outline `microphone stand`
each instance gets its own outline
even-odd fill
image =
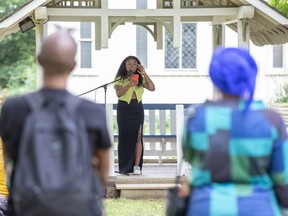
[[[83,93],[77,96],[81,96],[84,95],[93,91],[95,91],[101,88],[104,88],[104,96],[105,106],[106,104],[106,100],[107,86],[109,86],[109,85],[122,79],[123,78],[118,78],[120,79],[114,80],[112,81],[104,84],[88,91]]]

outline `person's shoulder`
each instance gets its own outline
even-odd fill
[[[265,114],[266,118],[267,117],[272,120],[274,121],[272,122],[279,122],[283,121],[281,114],[277,111],[271,108],[266,108],[265,110],[264,108],[262,112]]]
[[[96,111],[96,113],[100,112],[104,112],[104,106],[103,104],[99,104],[86,99],[81,98],[80,108],[85,114],[90,113],[92,116]]]
[[[278,131],[283,137],[287,137],[286,128],[286,124],[285,126],[284,120],[280,113],[279,113],[275,110],[270,108],[266,108],[261,111],[262,113],[265,117]]]
[[[106,121],[106,117],[104,105],[93,102],[85,99],[80,99],[82,100],[80,104],[79,111],[80,114],[84,119],[88,127],[95,128],[101,127],[99,126],[104,124]]]
[[[19,109],[24,107],[22,106],[28,106],[27,102],[25,101],[24,96],[16,96],[12,97],[8,97],[5,101],[3,105],[3,109]]]

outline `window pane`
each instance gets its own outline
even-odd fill
[[[273,48],[273,67],[276,68],[283,68],[283,45],[274,45]]]
[[[173,46],[173,42],[170,35],[166,30],[165,33],[165,68],[179,68],[179,48],[174,48]]]
[[[147,9],[147,0],[137,0],[136,5],[137,9]]]
[[[89,22],[81,22],[80,25],[80,31],[81,39],[91,39],[91,23]]]
[[[192,23],[183,23],[182,26],[182,68],[196,68],[196,43],[196,24]]]
[[[92,68],[92,42],[87,41],[83,41],[79,43],[81,43],[81,68]]]

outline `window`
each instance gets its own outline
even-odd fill
[[[83,68],[92,68],[92,36],[91,23],[89,22],[81,22],[80,25],[80,67]]]
[[[283,68],[283,45],[274,45],[273,48],[273,68]]]
[[[197,46],[196,39],[196,32],[197,28],[196,24],[192,23],[182,23],[182,40],[181,47],[179,48],[174,48],[173,46],[173,42],[170,35],[166,30],[165,33],[165,68],[170,69],[174,69],[178,68],[183,69],[187,69],[196,68],[196,44]]]

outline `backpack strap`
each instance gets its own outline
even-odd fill
[[[70,114],[74,114],[81,103],[82,101],[82,99],[76,96],[69,94],[65,97],[64,101],[65,107],[68,111]]]
[[[44,99],[42,95],[39,91],[35,92],[34,92],[24,95],[24,98],[27,102],[29,106],[32,110],[33,111],[38,110],[40,106],[40,105],[44,103]]]

